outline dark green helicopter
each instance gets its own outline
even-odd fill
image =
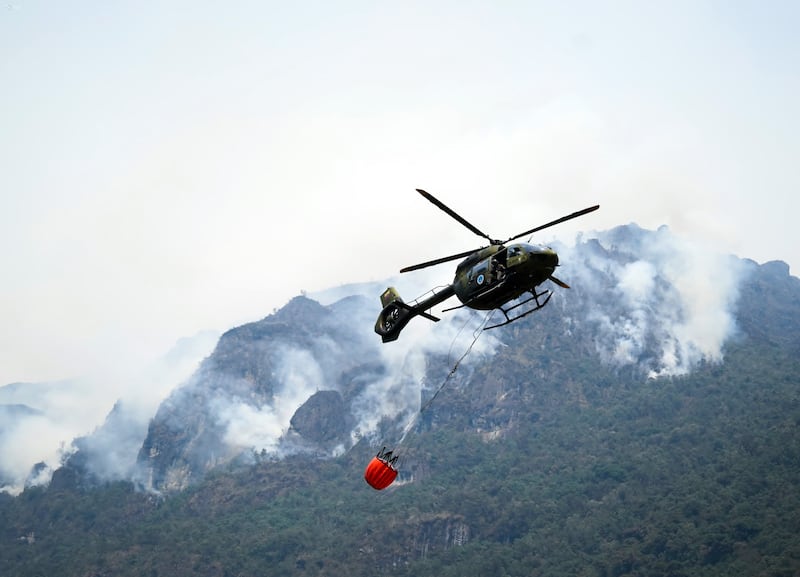
[[[553,276],[559,261],[557,253],[550,248],[523,243],[507,244],[512,241],[597,210],[599,205],[586,208],[501,241],[491,238],[426,191],[417,189],[421,195],[474,233],[488,240],[489,246],[429,261],[400,269],[401,273],[412,271],[463,258],[457,267],[453,284],[429,291],[431,295],[406,304],[394,287],[388,287],[381,296],[382,310],[375,324],[375,332],[381,336],[384,343],[396,340],[402,330],[414,316],[421,316],[433,321],[440,320],[426,311],[455,295],[463,304],[443,310],[448,311],[464,307],[480,310],[501,310],[505,320],[485,328],[494,328],[511,323],[545,306],[553,294],[549,289],[537,290],[538,286],[548,279],[562,288],[570,288],[567,284]],[[509,304],[528,293],[525,299]]]

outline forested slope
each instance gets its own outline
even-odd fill
[[[408,442],[406,462],[416,479],[378,494],[360,479],[370,448],[361,446],[334,462],[298,457],[214,474],[198,486],[164,500],[119,483],[95,490],[78,490],[63,470],[48,489],[29,489],[18,498],[4,498],[0,505],[0,571],[5,575],[467,575],[796,575],[800,569],[800,470],[798,360],[777,347],[738,345],[729,350],[723,365],[705,365],[689,376],[670,379],[604,381],[600,392],[587,396],[552,382],[538,383],[540,407],[497,434],[462,430],[456,425],[430,427]],[[469,392],[449,391],[450,401],[468,403]]]

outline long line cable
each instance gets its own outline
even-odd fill
[[[442,382],[431,397],[415,414],[404,429],[401,437],[396,446],[401,445],[418,420],[421,415],[430,407],[437,397],[453,377],[458,369],[460,364],[467,356],[471,351],[483,332],[493,311],[488,311],[484,318],[479,325],[473,332],[473,339],[465,351],[456,361]],[[469,321],[468,319],[454,338],[453,344]]]

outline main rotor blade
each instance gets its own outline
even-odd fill
[[[406,267],[400,270],[400,273],[408,272],[447,262],[461,258],[464,258],[482,249],[473,250],[445,257]]]
[[[435,205],[474,233],[488,240],[493,244],[498,244],[493,239],[470,223],[429,193],[421,189],[416,189],[419,193]]]
[[[524,236],[527,236],[539,231],[555,225],[584,215],[599,209],[599,204],[573,213],[527,231],[519,234],[508,239],[503,244]]]

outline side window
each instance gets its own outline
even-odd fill
[[[483,285],[487,281],[488,267],[488,260],[477,265],[471,270],[470,275],[470,281],[475,282],[479,286]]]

